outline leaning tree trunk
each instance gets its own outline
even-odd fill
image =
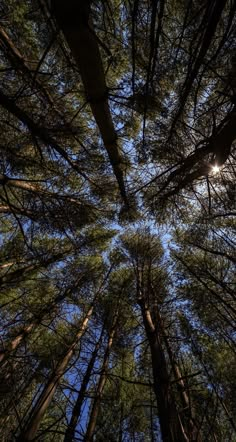
[[[65,434],[64,442],[73,442],[75,434],[76,428],[77,423],[80,416],[81,410],[85,397],[85,396],[90,379],[93,368],[96,360],[99,348],[102,340],[103,332],[103,328],[99,339],[97,342],[93,352],[90,360],[80,388],[76,402],[73,409],[71,418]]]
[[[29,333],[31,332],[35,325],[35,323],[31,323],[23,328],[19,334],[10,342],[7,344],[7,348],[2,350],[0,350],[0,363],[7,359],[8,356],[10,355],[12,351],[16,350],[17,348]]]
[[[185,416],[185,428],[189,438],[192,441],[201,442],[200,430],[200,426],[193,417],[193,413],[191,409],[191,404],[189,396],[186,390],[186,386],[183,378],[178,364],[175,358],[167,337],[162,319],[157,305],[155,305],[154,314],[156,318],[155,324],[159,329],[161,333],[163,339],[163,343],[167,352],[173,373],[177,387],[180,399],[182,403],[183,410],[181,414]]]
[[[27,63],[18,48],[17,49],[10,37],[7,33],[4,28],[0,26],[0,47],[4,54],[9,60],[11,64],[15,67],[22,76],[24,81],[26,77],[30,83],[35,89],[37,94],[39,93],[43,100],[47,102],[56,114],[66,126],[69,129],[73,132],[73,128],[69,126],[69,125],[65,120],[63,113],[55,107],[55,102],[43,83],[41,83],[35,73]]]
[[[102,365],[101,370],[101,374],[99,379],[95,398],[93,402],[92,408],[86,434],[84,438],[84,442],[92,442],[95,429],[98,415],[102,397],[103,391],[106,383],[107,377],[107,372],[109,360],[110,353],[117,327],[118,315],[118,309],[113,318],[113,323],[109,332],[109,337],[108,342],[104,356]]]
[[[112,270],[112,265],[107,273],[94,297],[94,298],[86,315],[83,320],[81,327],[78,332],[74,341],[65,354],[62,359],[57,365],[54,371],[50,377],[44,388],[33,409],[30,415],[27,425],[22,429],[20,434],[17,439],[18,442],[28,442],[34,440],[38,429],[46,411],[52,400],[55,392],[61,380],[74,353],[76,347],[81,338],[84,334],[87,328],[88,323],[92,315],[95,305]]]
[[[69,348],[64,356],[57,366],[50,378],[48,382],[45,386],[38,400],[35,405],[26,428],[23,429],[16,441],[22,442],[26,442],[34,440],[38,429],[46,411],[52,400],[55,392],[59,384],[61,379],[64,374],[69,363],[74,353],[76,347],[79,341],[85,332],[87,327],[88,322],[93,312],[94,306],[94,301],[90,307],[85,317],[73,343]]]
[[[121,196],[126,204],[128,204],[125,188],[122,166],[122,157],[119,150],[116,134],[108,101],[108,89],[106,85],[105,75],[97,37],[93,28],[90,5],[92,0],[52,0],[52,12],[57,21],[59,27],[63,32],[67,42],[77,64],[91,109],[93,115],[99,129],[102,139],[119,186]]]
[[[162,339],[160,334],[154,325],[150,312],[143,298],[139,299],[143,321],[151,352],[154,387],[154,391],[156,396],[161,431],[163,442],[186,442],[189,440],[185,432],[181,422],[180,417],[175,404],[175,400],[171,391],[170,378],[168,371],[166,360],[162,344]]]
[[[165,334],[164,335],[165,345],[169,358],[177,387],[182,404],[183,408],[183,412],[182,413],[185,417],[185,423],[186,421],[185,427],[187,427],[187,433],[191,441],[201,442],[200,427],[201,425],[197,423],[193,415],[193,410],[191,410],[191,404],[190,399],[186,391],[186,386],[184,381],[179,367],[175,359],[167,338]]]
[[[34,330],[40,325],[45,316],[51,313],[56,311],[57,306],[68,296],[73,289],[77,287],[80,281],[80,277],[72,287],[68,288],[62,293],[56,296],[56,298],[45,307],[42,310],[38,315],[34,317],[28,325],[25,325],[15,338],[11,341],[6,344],[6,348],[0,351],[0,364],[4,362],[5,363],[7,359],[11,354],[11,353],[17,349],[20,345],[28,336]]]
[[[17,283],[23,281],[30,273],[38,270],[41,268],[45,268],[50,265],[63,258],[68,251],[67,249],[66,251],[55,254],[48,257],[48,258],[35,263],[26,265],[26,266],[4,274],[0,276],[0,286],[4,284],[12,283]],[[0,181],[1,179],[1,174],[0,176]]]

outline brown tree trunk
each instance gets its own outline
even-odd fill
[[[119,427],[119,438],[118,442],[122,442],[123,440],[123,427],[124,411],[124,405],[122,401],[121,406],[120,412]]]
[[[156,396],[157,402],[160,425],[163,442],[186,442],[189,440],[182,425],[179,414],[176,408],[175,401],[171,390],[170,379],[165,356],[162,344],[162,339],[160,334],[154,325],[150,312],[143,298],[142,297],[139,301],[141,309],[143,321],[151,352],[154,387],[154,391]]]
[[[11,352],[15,350],[29,333],[31,332],[35,325],[35,323],[32,323],[27,326],[25,326],[19,334],[9,343],[8,344],[6,349],[4,350],[0,350],[0,363],[4,361]]]
[[[88,181],[92,183],[96,186],[97,184],[92,181],[80,168],[77,162],[71,159],[67,152],[62,148],[50,134],[48,130],[43,127],[39,126],[26,112],[17,105],[14,99],[10,98],[0,89],[0,105],[9,112],[17,118],[28,127],[29,131],[35,136],[39,138],[45,145],[49,146],[61,156],[70,166],[84,178]]]
[[[98,127],[111,164],[119,186],[121,196],[126,204],[128,203],[125,189],[122,165],[122,157],[120,153],[117,141],[117,136],[112,119],[108,101],[108,90],[106,84],[105,75],[98,43],[98,39],[93,29],[93,27],[90,9],[91,0],[67,0],[66,2],[62,0],[52,0],[52,10],[55,17],[60,28],[63,32],[67,42],[79,69],[89,103],[94,117]]]
[[[80,281],[80,277],[75,284],[71,287],[66,289],[62,294],[57,295],[55,299],[51,302],[36,316],[32,320],[29,324],[24,327],[12,341],[6,344],[6,349],[0,351],[0,363],[8,358],[12,351],[16,350],[21,343],[31,332],[34,329],[42,322],[43,318],[50,313],[55,312],[58,305],[70,294],[71,290],[77,287]]]
[[[69,348],[62,359],[58,364],[45,386],[32,411],[26,427],[22,429],[20,434],[16,440],[19,442],[28,442],[34,440],[38,429],[46,411],[52,400],[55,392],[59,384],[74,353],[76,347],[81,338],[84,334],[87,328],[88,323],[92,315],[95,305],[112,270],[112,266],[111,266],[96,293],[88,311],[77,334],[73,344]],[[62,299],[62,295],[59,295],[58,298]]]
[[[103,392],[107,378],[107,372],[109,360],[110,352],[113,342],[116,331],[118,316],[118,309],[115,315],[114,314],[113,322],[112,326],[109,332],[109,337],[108,342],[104,356],[102,365],[101,370],[101,374],[99,379],[95,398],[93,402],[92,408],[86,434],[84,438],[84,442],[91,442],[93,439],[94,432],[96,425],[98,415],[102,397]]]
[[[53,106],[53,100],[50,95],[45,89],[43,85],[42,86],[37,77],[35,78],[31,68],[28,66],[19,50],[16,48],[13,42],[3,27],[0,26],[0,47],[13,66],[21,72],[23,76],[28,78],[42,93],[50,105]]]
[[[81,327],[76,336],[74,343],[70,346],[68,350],[62,359],[58,364],[48,382],[45,386],[31,414],[27,427],[23,429],[21,433],[17,439],[17,441],[22,442],[26,442],[34,440],[35,437],[43,417],[47,409],[51,402],[57,387],[61,379],[64,374],[69,363],[74,353],[76,347],[79,341],[85,332],[87,327],[88,322],[93,312],[94,307],[94,303],[92,303],[84,319]]]
[[[51,256],[46,259],[40,261],[36,263],[30,264],[24,267],[15,270],[11,272],[7,272],[1,276],[0,277],[0,287],[2,284],[9,283],[13,283],[18,282],[24,280],[25,276],[29,274],[31,272],[33,272],[41,268],[46,267],[50,265],[64,257],[66,253],[70,250],[67,250],[62,253],[59,253]]]
[[[101,342],[104,330],[102,330],[100,337],[96,345],[86,370],[76,402],[74,406],[71,418],[65,434],[64,442],[73,442],[77,423],[80,416],[81,410],[85,397],[85,395],[91,375],[96,359]]]
[[[47,103],[51,108],[62,123],[62,127],[69,131],[73,134],[77,132],[77,128],[70,125],[65,119],[64,112],[55,107],[55,102],[52,96],[43,83],[41,83],[37,76],[37,71],[34,71],[30,63],[26,61],[19,50],[9,36],[3,27],[0,26],[0,48],[4,53],[6,57],[10,62],[22,76],[25,81],[26,77],[32,85],[35,90],[36,88],[36,93],[42,97],[43,101]],[[38,59],[32,64],[38,67]]]
[[[181,414],[185,416],[185,421],[189,431],[185,431],[188,435],[190,441],[201,442],[201,438],[199,432],[199,426],[196,422],[192,415],[190,400],[188,395],[186,391],[186,386],[184,381],[180,370],[171,348],[167,337],[165,331],[164,325],[157,305],[155,306],[156,326],[160,329],[163,340],[170,362],[173,372],[179,394],[182,404],[183,408],[183,412]]]

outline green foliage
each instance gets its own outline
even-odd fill
[[[119,312],[109,358],[94,439],[98,441],[161,441],[161,435],[153,389],[152,357],[141,311],[142,302],[152,321],[154,338],[158,336],[167,368],[170,391],[189,440],[196,440],[190,429],[196,424],[202,441],[236,441],[235,340],[235,175],[236,118],[235,113],[235,49],[236,27],[234,2],[220,0],[108,1],[91,1],[2,0],[0,6],[0,81],[0,317],[2,325],[0,351],[1,386],[0,394],[2,441],[18,440],[31,424],[39,398],[69,349],[73,347],[65,368],[55,381],[57,388],[33,438],[43,442],[62,441],[78,398],[82,395],[82,410],[76,425],[76,439],[83,440],[86,430],[107,344],[107,337],[114,324],[115,312]],[[82,388],[95,346],[97,354],[84,392]],[[62,18],[58,19],[55,9],[66,8]],[[182,385],[175,372],[176,366],[182,376]],[[191,405],[183,404],[183,392]],[[89,310],[92,314],[84,326],[84,321]],[[213,164],[221,168],[216,173]]]

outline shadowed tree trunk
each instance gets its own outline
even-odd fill
[[[32,323],[27,326],[25,326],[22,330],[11,342],[7,344],[7,348],[4,350],[0,350],[0,363],[4,361],[9,355],[9,354],[17,348],[24,339],[32,330],[36,324],[34,323]]]
[[[183,408],[183,412],[181,414],[185,416],[185,426],[189,427],[186,431],[189,437],[190,441],[201,442],[201,437],[199,433],[199,426],[195,420],[192,413],[190,399],[186,391],[186,386],[183,378],[178,364],[175,358],[171,347],[167,338],[164,325],[157,305],[155,305],[154,313],[155,317],[155,325],[156,329],[159,329],[162,336],[163,342],[168,355],[175,380],[179,394],[180,399],[182,403]]]
[[[75,349],[82,336],[83,336],[86,330],[88,322],[93,312],[94,307],[94,303],[92,303],[85,317],[73,343],[69,348],[64,356],[57,366],[50,378],[48,382],[45,386],[41,394],[34,407],[27,425],[22,431],[16,441],[22,442],[26,442],[34,440],[38,429],[45,413],[53,398],[55,392],[59,384],[61,379],[64,374],[69,363],[73,355],[74,355]]]
[[[107,280],[112,270],[112,266],[111,266],[97,291],[84,319],[83,318],[82,324],[75,337],[74,341],[69,348],[57,365],[50,377],[38,399],[31,413],[28,421],[25,427],[22,429],[20,434],[17,439],[18,442],[26,442],[34,440],[35,437],[45,413],[52,400],[56,390],[62,378],[66,371],[68,365],[70,361],[74,354],[77,345],[84,334],[87,328],[88,323],[93,313],[94,307],[103,289],[104,284]]]
[[[188,428],[187,432],[191,441],[201,442],[201,436],[199,432],[200,426],[195,420],[193,415],[193,411],[191,408],[191,404],[190,399],[186,391],[186,386],[184,381],[180,370],[176,360],[175,359],[167,338],[164,333],[165,346],[169,357],[175,380],[183,408],[183,412],[182,413],[185,417],[185,421]]]
[[[84,438],[84,442],[92,442],[93,438],[100,406],[103,392],[106,383],[107,377],[107,371],[109,362],[109,358],[111,349],[116,331],[117,327],[118,315],[118,308],[113,319],[113,323],[109,332],[109,337],[107,346],[104,354],[103,363],[101,368],[101,372],[97,387],[96,396],[93,402],[92,408],[86,434]]]
[[[143,321],[151,352],[154,387],[154,391],[157,399],[158,411],[163,442],[185,442],[189,441],[182,424],[175,404],[175,400],[171,391],[170,378],[168,371],[166,360],[162,344],[162,339],[158,331],[153,322],[150,311],[147,306],[143,298],[139,298],[139,303],[141,310]]]
[[[22,268],[17,269],[11,272],[7,272],[1,276],[0,277],[0,287],[2,284],[9,283],[14,283],[19,282],[25,279],[25,277],[28,277],[30,273],[45,267],[45,268],[59,260],[65,257],[65,256],[68,252],[68,250],[64,251],[64,252],[52,255],[47,258],[41,260],[41,262],[33,263],[31,263],[26,266]]]
[[[51,302],[44,308],[42,310],[39,314],[34,317],[28,325],[24,326],[22,330],[18,334],[11,342],[6,342],[6,349],[0,351],[0,363],[8,358],[12,351],[16,350],[21,343],[31,332],[33,330],[38,326],[39,326],[42,321],[45,317],[47,315],[51,313],[56,312],[57,305],[66,299],[73,289],[77,288],[80,281],[80,277],[75,284],[71,287],[66,289],[64,292],[57,295],[55,299]]]
[[[10,98],[0,89],[0,105],[27,126],[32,135],[39,138],[44,144],[49,146],[55,151],[66,161],[68,165],[89,182],[93,182],[80,168],[77,162],[71,159],[67,152],[62,148],[50,134],[48,130],[43,127],[39,125],[33,120],[29,114],[22,109],[16,104],[15,99]],[[95,183],[92,184],[96,185]]]
[[[62,0],[52,0],[52,11],[60,28],[63,32],[70,49],[78,66],[88,100],[94,117],[98,127],[111,164],[119,186],[121,196],[125,203],[128,204],[125,188],[122,166],[122,157],[118,145],[117,138],[108,101],[108,90],[106,84],[105,75],[98,43],[98,39],[93,29],[93,26],[90,7],[92,0],[68,0],[65,2]]]
[[[64,442],[73,442],[77,423],[80,416],[82,406],[85,398],[85,394],[87,390],[88,384],[90,380],[91,374],[95,363],[99,348],[101,344],[103,334],[104,330],[102,330],[99,340],[97,342],[86,370],[76,402],[73,409],[71,418],[65,434]]]

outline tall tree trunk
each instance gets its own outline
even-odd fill
[[[188,434],[190,441],[201,442],[201,437],[199,433],[200,428],[193,416],[193,410],[191,410],[191,406],[190,399],[186,391],[186,386],[184,381],[180,370],[176,360],[175,359],[167,338],[165,334],[164,335],[165,344],[172,368],[179,393],[181,400],[183,408],[183,412],[181,414],[185,416],[185,421],[188,428],[187,434]]]
[[[170,345],[166,334],[164,325],[157,305],[156,304],[154,310],[156,318],[155,325],[160,329],[163,339],[163,343],[165,346],[170,362],[173,372],[180,398],[182,403],[183,409],[183,413],[182,413],[185,417],[185,421],[188,427],[188,431],[186,431],[190,440],[192,441],[201,442],[201,438],[199,432],[199,426],[196,422],[192,415],[192,411],[190,407],[191,406],[190,399],[186,391],[186,386],[184,381],[178,364],[175,358]]]
[[[64,374],[69,363],[74,353],[76,347],[81,338],[84,334],[87,328],[88,323],[92,315],[95,305],[112,270],[112,266],[111,266],[97,291],[85,317],[73,343],[69,348],[63,357],[50,377],[44,388],[33,409],[31,413],[27,425],[23,429],[17,439],[18,442],[28,442],[34,440],[38,429],[46,411],[52,400],[55,392],[59,384],[61,379]]]
[[[52,10],[54,15],[61,30],[62,30],[79,69],[87,97],[89,101],[92,112],[98,127],[111,164],[119,186],[121,196],[126,204],[128,204],[125,188],[122,166],[122,159],[117,140],[117,135],[114,126],[108,100],[108,90],[106,84],[105,75],[98,43],[98,38],[94,32],[90,8],[91,0],[67,0],[66,2],[62,0],[52,0]]]
[[[181,422],[180,417],[176,408],[175,401],[171,390],[170,379],[165,356],[162,345],[162,339],[160,334],[154,325],[150,312],[144,299],[140,297],[139,302],[141,309],[143,321],[151,352],[154,387],[154,391],[156,396],[161,430],[163,442],[186,442],[189,440],[185,432]]]
[[[124,411],[124,405],[122,401],[121,406],[120,412],[119,427],[119,442],[122,442],[123,440],[123,427]]]
[[[155,442],[154,426],[153,423],[154,425],[153,418],[153,406],[152,401],[153,403],[152,396],[152,389],[150,389],[150,434],[151,442]],[[149,382],[151,385],[151,377],[149,374]]]
[[[38,137],[46,146],[50,146],[52,150],[56,151],[60,156],[62,158],[69,164],[71,168],[77,172],[84,178],[88,181],[96,185],[80,168],[77,162],[71,159],[66,150],[64,150],[50,134],[48,130],[34,122],[30,115],[22,109],[16,104],[15,99],[10,98],[5,94],[3,90],[0,90],[0,105],[21,121],[24,125],[25,124],[33,136]]]
[[[117,442],[122,442],[123,438],[123,429],[124,411],[124,404],[122,399],[121,404],[120,410],[119,427],[119,441]],[[124,370],[124,354],[122,354],[122,363],[121,368],[122,370],[121,373],[123,379],[125,375]]]
[[[57,366],[50,378],[48,382],[45,386],[38,400],[35,405],[30,417],[29,421],[26,427],[21,432],[16,441],[23,442],[33,441],[35,437],[43,417],[47,409],[51,402],[57,387],[61,379],[64,374],[69,363],[74,353],[76,347],[79,341],[85,332],[87,327],[88,322],[93,312],[94,306],[94,301],[90,307],[85,317],[73,343],[69,348],[64,356]]]
[[[96,396],[93,402],[92,408],[86,434],[84,438],[84,442],[92,442],[93,438],[100,406],[103,392],[107,378],[107,372],[109,360],[110,353],[116,331],[118,318],[118,308],[113,319],[113,323],[109,332],[109,337],[108,342],[104,356],[103,363],[101,368],[101,372],[97,387]]]
[[[21,343],[35,328],[39,326],[45,316],[52,312],[55,312],[57,305],[61,303],[70,293],[75,287],[76,289],[81,279],[80,277],[72,287],[68,288],[62,293],[56,296],[56,298],[45,307],[40,313],[32,319],[30,323],[24,327],[12,341],[7,343],[6,349],[0,351],[0,363],[6,360],[10,355],[12,351],[16,350]]]
[[[28,277],[30,272],[33,272],[40,269],[41,268],[45,268],[51,264],[52,264],[61,259],[70,251],[68,249],[63,252],[62,252],[52,255],[45,259],[41,258],[41,261],[34,263],[29,264],[22,268],[17,269],[11,272],[7,272],[1,276],[0,277],[0,287],[2,284],[9,283],[14,283],[19,282],[25,279],[25,277]]]
[[[35,323],[32,323],[27,326],[25,326],[19,334],[7,345],[7,349],[1,350],[0,351],[0,363],[4,361],[9,355],[9,354],[17,348],[27,335],[31,332],[35,325]]]
[[[4,54],[22,76],[24,80],[26,77],[36,90],[38,92],[39,92],[44,101],[46,100],[47,104],[51,107],[56,114],[70,131],[73,133],[73,128],[65,120],[64,114],[59,110],[55,107],[55,103],[53,98],[48,91],[43,83],[41,83],[29,64],[28,65],[18,48],[14,44],[14,43],[3,27],[0,26],[0,47]]]
[[[83,404],[85,398],[85,394],[87,390],[88,384],[90,380],[91,375],[97,356],[99,348],[101,343],[104,330],[102,330],[99,340],[97,342],[93,352],[90,360],[80,388],[76,402],[73,409],[71,418],[65,434],[64,442],[73,442],[77,423],[80,416],[82,404]]]

